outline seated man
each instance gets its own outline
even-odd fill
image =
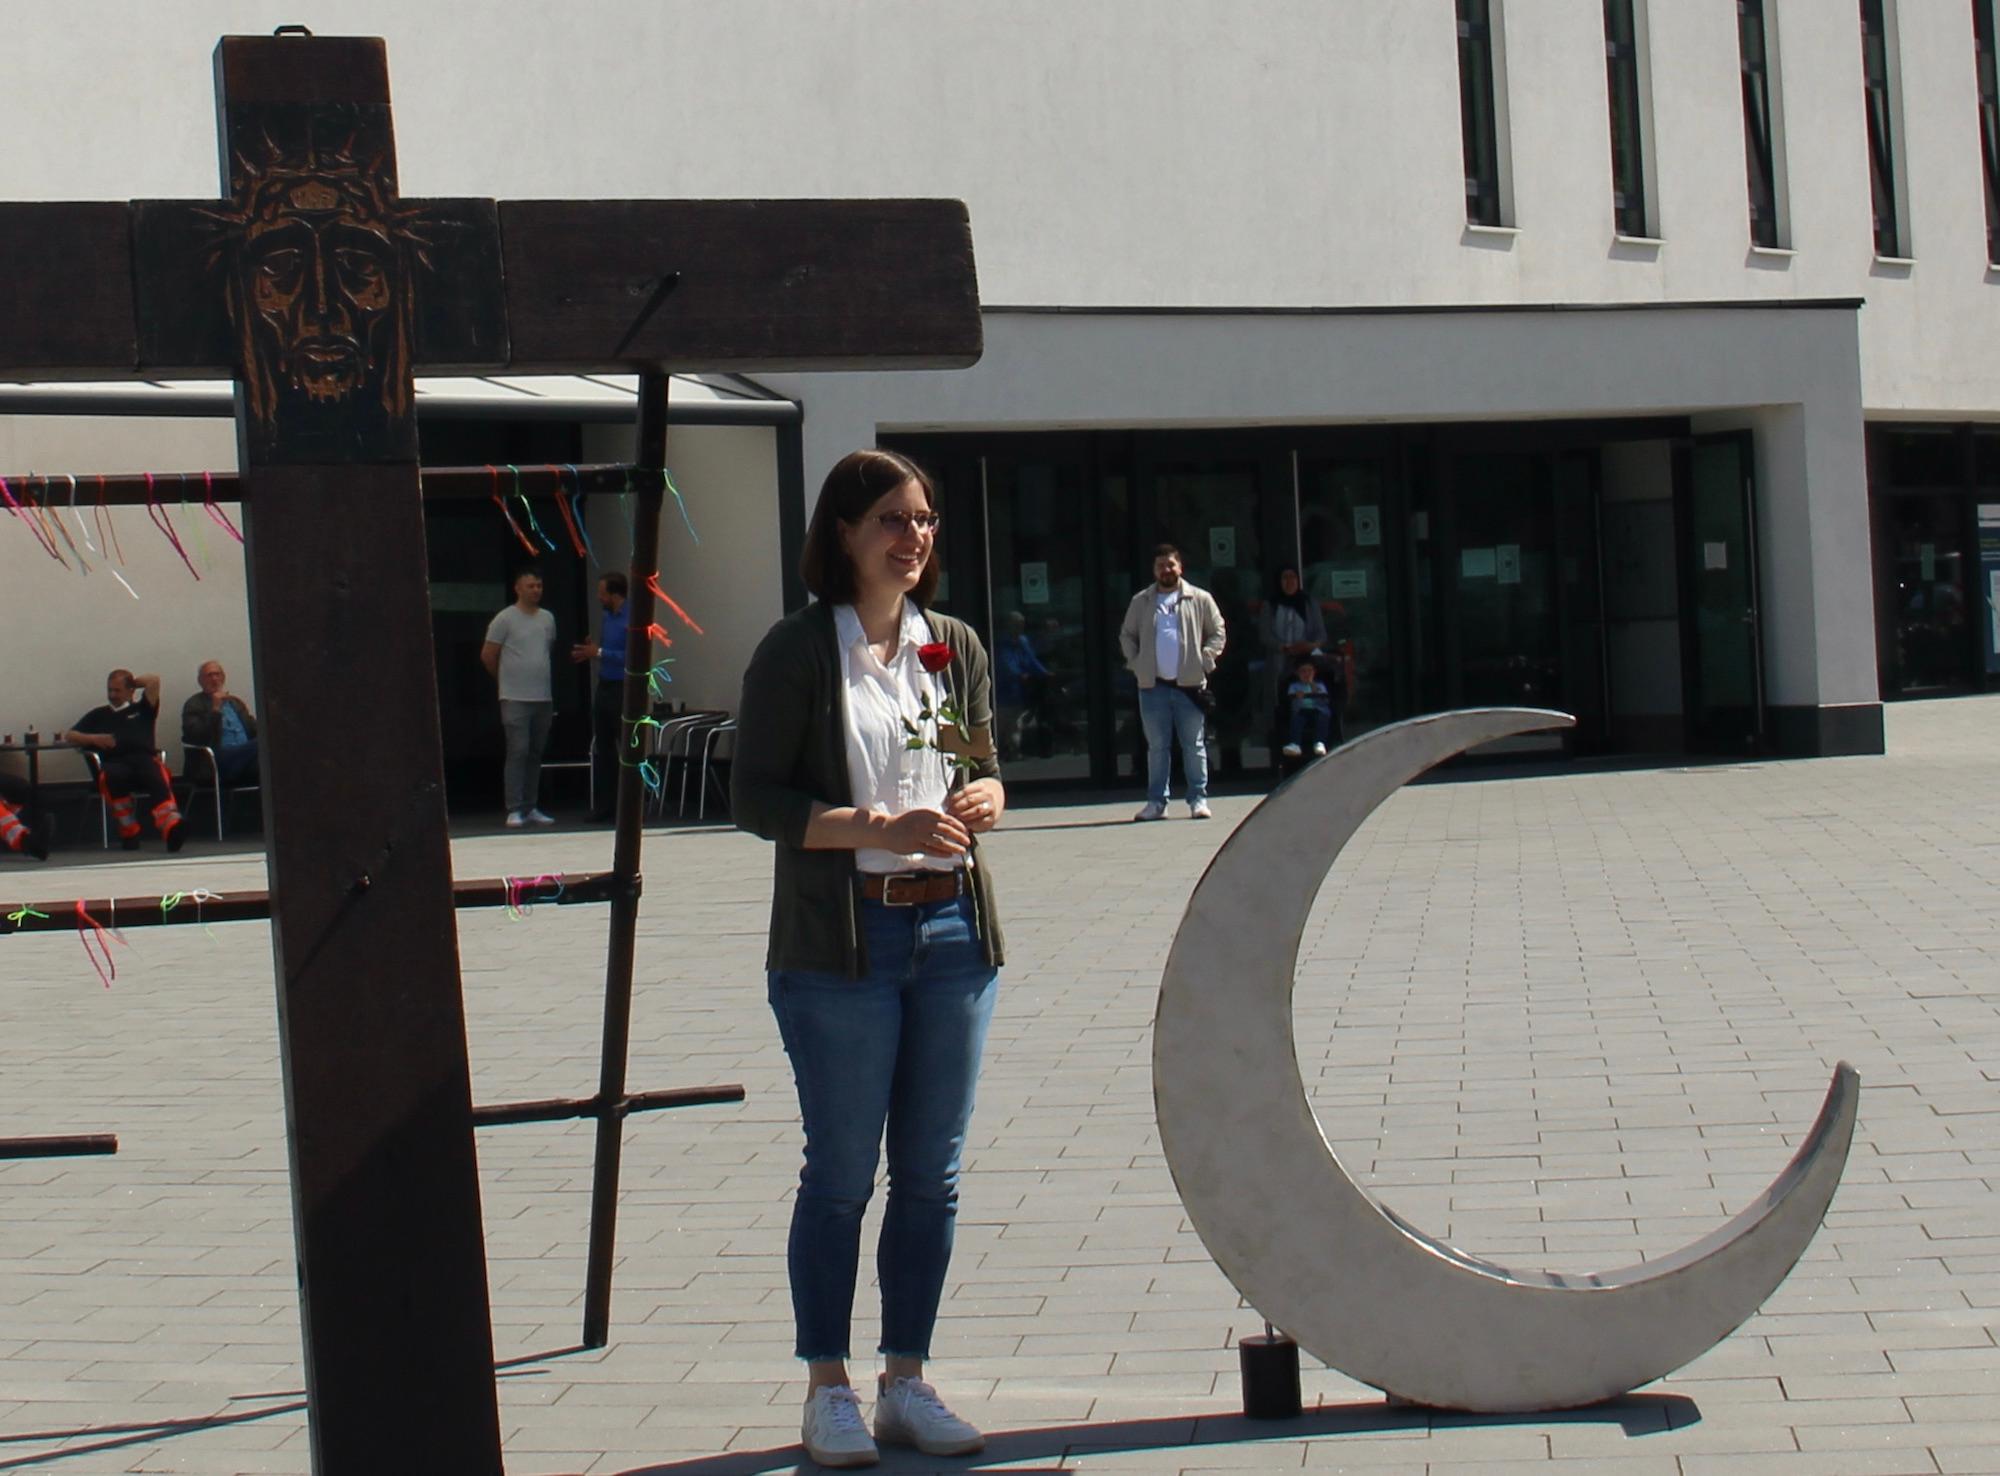
[[[226,690],[226,674],[219,660],[205,661],[198,670],[199,691],[185,702],[181,716],[182,743],[210,748],[215,754],[217,773],[210,777],[227,786],[258,784],[259,772],[256,722],[246,703]]]
[[[167,770],[157,751],[154,733],[160,698],[160,678],[155,673],[136,677],[128,670],[118,668],[107,675],[107,704],[91,710],[57,738],[95,753],[99,792],[127,850],[138,849],[140,830],[132,797],[139,791],[146,795],[157,831],[165,839],[168,851],[179,852],[186,836]]]
[[[45,861],[50,853],[46,831],[35,827],[36,817],[27,812],[30,795],[28,784],[8,774],[0,774],[0,850],[23,853]]]

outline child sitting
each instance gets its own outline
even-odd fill
[[[1314,659],[1305,658],[1298,661],[1295,668],[1295,680],[1286,688],[1290,711],[1288,740],[1281,751],[1286,758],[1301,757],[1303,741],[1311,730],[1313,757],[1323,757],[1327,752],[1327,740],[1331,730],[1332,710],[1329,689],[1318,678]]]

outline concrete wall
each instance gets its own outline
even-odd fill
[[[199,482],[194,483],[192,515],[180,511],[178,487],[170,480],[161,483],[168,514],[201,577],[197,582],[140,506],[108,509],[105,519],[124,561],[83,550],[94,571],[86,577],[54,563],[12,518],[0,518],[0,626],[9,636],[1,670],[0,726],[19,736],[31,722],[46,736],[104,701],[104,676],[117,666],[162,677],[163,711],[158,735],[179,772],[178,707],[197,689],[196,670],[209,657],[224,662],[231,690],[256,706],[249,647],[244,567],[240,546],[200,510]],[[234,426],[227,420],[168,418],[106,422],[67,417],[0,416],[0,473],[130,473],[179,469],[234,470]],[[56,782],[86,778],[82,760],[65,752],[43,765],[45,778]],[[87,511],[82,526],[101,545],[103,530]],[[78,494],[79,509],[92,507],[87,483]],[[231,504],[223,510],[240,528],[241,510]],[[112,575],[122,573],[136,599]],[[77,523],[63,514],[74,538]]]
[[[696,708],[737,709],[743,672],[758,641],[782,612],[777,523],[776,431],[759,427],[674,427],[669,438],[669,465],[687,503],[685,523],[670,496],[663,507],[658,567],[662,585],[704,630],[696,636],[668,611],[658,617],[676,644],[654,652],[654,660],[671,657],[670,700]],[[617,498],[597,498],[591,510],[591,537],[602,562],[622,561],[629,543]],[[592,461],[629,461],[634,453],[631,429],[593,426],[586,433],[585,456]]]
[[[1775,0],[1792,256],[1750,250],[1734,6],[1648,0],[1657,247],[1613,239],[1601,8],[1588,0],[1509,0],[1503,9],[1515,235],[1468,232],[1464,221],[1455,33],[1450,5],[1379,0],[1265,0],[1162,8],[1157,0],[731,0],[599,0],[551,13],[518,0],[325,0],[310,19],[321,34],[376,33],[389,41],[404,192],[507,197],[949,195],[970,203],[985,301],[999,304],[1320,306],[1868,296],[1862,331],[1864,402],[1871,413],[2000,414],[2000,337],[1987,330],[2000,280],[1987,272],[1972,33],[1959,0],[1905,0],[1898,6],[1911,267],[1880,267],[1873,258],[1858,21],[1851,3]],[[10,136],[33,143],[0,155],[0,198],[117,198],[213,195],[217,178],[208,54],[222,32],[266,32],[298,12],[277,0],[179,0],[170,7],[73,0],[7,7]],[[65,79],[99,77],[85,129]]]

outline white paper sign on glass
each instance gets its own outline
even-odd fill
[[[1043,605],[1049,603],[1048,566],[1046,562],[1023,562],[1020,567],[1020,597],[1023,605]]]

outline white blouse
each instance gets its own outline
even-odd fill
[[[934,715],[948,688],[941,678],[923,671],[916,652],[931,636],[919,607],[905,599],[898,645],[887,664],[875,657],[852,605],[835,606],[836,637],[843,656],[844,717],[847,769],[855,808],[892,817],[920,808],[943,809],[951,771],[944,757],[932,748],[910,750],[904,718],[917,726],[927,740],[935,742],[935,719],[927,723],[918,718],[925,696]],[[905,854],[877,848],[856,850],[857,869],[872,874],[955,869],[964,860],[917,853]]]

